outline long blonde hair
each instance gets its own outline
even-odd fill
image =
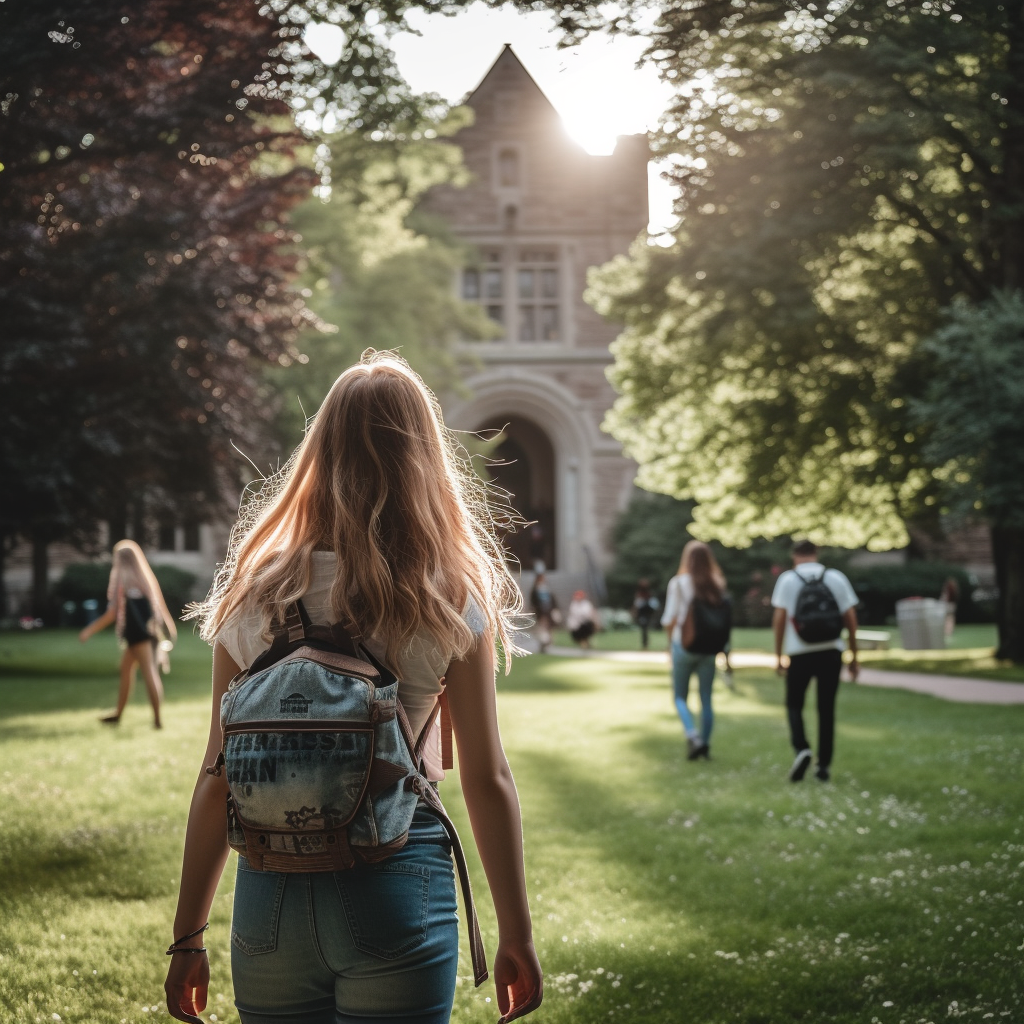
[[[473,473],[465,452],[444,425],[438,401],[406,361],[394,353],[369,350],[335,382],[288,463],[246,504],[230,538],[228,555],[205,602],[192,608],[204,638],[212,641],[235,614],[255,609],[263,614],[265,638],[272,622],[282,620],[284,608],[302,596],[310,585],[314,550],[333,550],[339,558],[330,598],[334,618],[356,635],[384,642],[387,662],[394,668],[417,634],[427,633],[455,659],[469,653],[477,639],[462,614],[470,600],[479,607],[488,635],[497,637],[509,669],[509,654],[518,653],[513,634],[522,599],[494,530],[494,514],[484,485]]]
[[[716,605],[721,603],[726,589],[726,580],[710,548],[706,543],[696,540],[691,540],[684,547],[680,560],[679,575],[690,575],[696,596],[700,599]]]
[[[115,544],[112,551],[112,571],[108,588],[108,599],[112,604],[116,602],[117,630],[119,636],[123,633],[125,616],[124,602],[127,585],[137,584],[149,600],[155,621],[163,627],[171,641],[175,641],[177,637],[176,621],[167,606],[158,581],[141,548],[133,539],[123,539]]]

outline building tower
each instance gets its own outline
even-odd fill
[[[649,157],[646,135],[620,137],[612,156],[591,156],[567,136],[559,115],[507,44],[478,87],[464,101],[475,113],[474,123],[453,136],[473,179],[467,188],[435,188],[424,205],[443,218],[475,255],[456,283],[463,299],[480,304],[504,332],[496,340],[471,343],[481,367],[468,381],[469,397],[449,396],[445,403],[446,421],[455,429],[474,431],[505,428],[496,482],[513,493],[516,508],[537,525],[508,539],[526,572],[542,560],[560,597],[577,586],[594,588],[598,568],[609,559],[609,528],[630,494],[636,466],[599,426],[615,395],[604,374],[611,357],[608,347],[620,328],[605,321],[583,301],[587,271],[626,251],[648,222],[647,166]]]

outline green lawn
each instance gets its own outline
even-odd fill
[[[953,705],[909,693],[847,686],[841,694],[837,760],[832,784],[785,782],[789,760],[778,679],[761,670],[737,671],[738,695],[722,692],[711,763],[687,763],[664,672],[659,666],[532,657],[499,684],[503,732],[525,811],[529,883],[548,995],[537,1022],[622,1022],[918,1024],[961,1018],[1020,1024],[1024,1011],[1024,708]],[[155,733],[139,693],[116,731],[95,720],[113,702],[116,649],[108,636],[81,651],[69,634],[0,635],[0,1020],[137,1023],[162,1016],[162,982],[186,808],[201,754],[208,710],[207,655],[192,637],[181,642],[167,686],[166,730]],[[227,873],[213,912],[211,1012],[221,1021],[234,1021],[228,965],[231,877]],[[463,964],[454,1021],[492,1024],[497,1015],[490,988],[471,987],[468,960]],[[486,941],[493,952],[495,933],[479,867],[473,860]],[[464,822],[456,777],[443,790],[455,818]]]
[[[861,660],[872,667],[881,669],[974,677],[1002,681],[1024,682],[1024,667],[993,658],[993,651],[997,641],[996,628],[993,624],[968,624],[957,626],[944,651],[904,651],[900,646],[900,635],[897,627],[886,627],[892,638],[892,648],[888,651],[861,651]],[[635,629],[603,631],[592,638],[592,647],[598,650],[619,651],[640,651],[640,632]],[[737,651],[773,652],[774,646],[771,629],[737,628],[732,631],[732,648]],[[666,634],[659,631],[651,633],[650,650],[663,650],[666,645]],[[567,632],[560,630],[554,633],[554,644],[573,647],[573,641]]]

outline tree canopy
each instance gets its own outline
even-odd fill
[[[467,111],[459,110],[441,118],[425,117],[378,141],[348,131],[323,137],[329,154],[324,188],[295,211],[293,222],[301,234],[305,265],[300,281],[308,306],[330,326],[329,332],[307,329],[299,342],[309,361],[271,374],[282,395],[285,431],[291,444],[300,436],[305,414],[315,411],[337,374],[357,360],[364,348],[398,349],[436,390],[451,389],[461,378],[465,356],[460,356],[454,339],[490,337],[495,329],[477,305],[461,301],[452,288],[452,281],[467,259],[463,244],[452,237],[447,227],[419,210],[416,204],[428,189],[443,183],[460,184],[466,176],[458,149],[445,141],[460,125]]]
[[[956,300],[982,304],[998,289],[1021,288],[1024,235],[1024,23],[1018,6],[980,0],[965,4],[864,0],[817,6],[774,0],[698,0],[684,6],[664,6],[651,35],[649,56],[679,91],[656,136],[655,149],[672,161],[680,221],[671,246],[641,246],[593,276],[591,298],[600,310],[626,322],[611,377],[621,395],[606,424],[640,463],[643,486],[696,500],[694,534],[739,544],[759,535],[802,533],[820,542],[883,549],[906,543],[905,521],[935,519],[949,506],[944,481],[935,475],[927,440],[932,425],[912,415],[913,402],[922,398],[934,358],[921,343],[942,325],[943,311]]]
[[[5,482],[0,528],[6,543],[15,534],[88,541],[101,519],[122,531],[129,505],[192,518],[209,513],[237,491],[238,458],[231,445],[266,452],[277,407],[266,369],[301,363],[301,329],[320,322],[295,283],[305,260],[288,214],[318,183],[313,137],[296,126],[296,114],[328,115],[355,147],[420,119],[438,107],[435,97],[415,97],[401,80],[386,42],[389,32],[416,3],[386,1],[344,4],[322,1],[259,4],[248,0],[146,0],[142,3],[42,0],[0,5],[0,299],[5,335],[0,367],[0,401],[6,414],[0,455]],[[311,17],[338,23],[346,34],[341,59],[328,67],[307,49],[300,34]],[[349,184],[335,172],[336,193]]]

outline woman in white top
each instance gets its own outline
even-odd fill
[[[168,651],[176,637],[176,624],[165,602],[160,586],[139,545],[134,540],[124,539],[114,545],[112,565],[108,585],[108,606],[106,612],[82,630],[78,639],[83,643],[112,623],[116,623],[116,634],[124,649],[121,661],[118,703],[115,711],[100,718],[105,724],[118,725],[133,688],[136,667],[141,668],[154,716],[154,727],[161,728],[161,708],[163,692],[158,665],[166,673],[169,669]]]
[[[716,655],[689,652],[683,647],[683,627],[695,597],[717,606],[725,599],[725,579],[708,545],[692,539],[683,549],[678,572],[669,582],[662,622],[670,637],[675,705],[687,738],[688,759],[695,760],[700,757],[710,758],[710,741],[714,720],[712,692],[716,666]],[[690,677],[697,672],[701,707],[701,726],[698,731],[687,704]]]
[[[398,355],[369,351],[336,381],[291,460],[244,511],[209,599],[198,609],[203,636],[213,643],[213,710],[205,765],[212,764],[222,746],[219,702],[232,677],[269,645],[269,628],[300,597],[314,623],[341,623],[400,678],[399,696],[415,733],[424,728],[442,688],[446,691],[459,754],[461,785],[498,918],[499,940],[493,968],[499,1008],[506,1022],[530,1012],[542,1001],[542,975],[531,937],[518,798],[498,734],[494,684],[496,639],[505,653],[516,652],[512,624],[521,600],[494,532],[486,496],[424,383]],[[454,877],[442,825],[419,811],[404,848],[386,860],[336,873],[286,874],[253,870],[239,857],[232,929],[232,966],[236,1004],[243,1024],[279,1022],[444,1024],[450,1018],[459,956]],[[225,777],[200,772],[190,811],[174,937],[166,988],[168,1009],[179,1020],[197,1022],[207,1000],[208,963],[200,937],[227,857]]]

